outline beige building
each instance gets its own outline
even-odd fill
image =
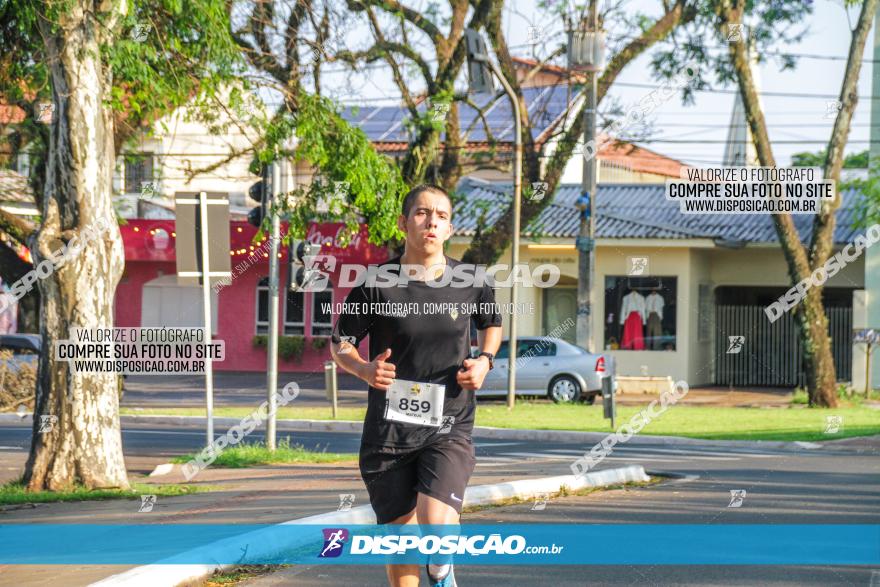
[[[621,185],[602,184],[598,192],[596,278],[593,293],[594,320],[592,345],[616,357],[619,375],[672,377],[692,384],[792,386],[802,378],[794,320],[790,312],[771,324],[763,309],[790,288],[786,265],[769,216],[721,215],[686,216],[678,212],[677,204],[664,200],[664,185]],[[520,287],[519,300],[524,306],[518,322],[519,336],[543,336],[576,315],[577,255],[574,244],[579,219],[573,202],[579,192],[579,185],[562,185],[543,214],[523,231],[519,259],[533,270],[543,264],[558,266],[561,278],[553,288]],[[850,342],[854,306],[864,287],[864,258],[860,257],[826,282],[825,290],[839,380],[851,380],[853,369],[853,348]],[[469,207],[482,200],[494,203],[483,221],[490,226],[509,201],[509,187],[467,179],[462,187],[468,198],[454,213],[455,236],[450,241],[449,256],[461,258],[478,224]],[[655,290],[662,297],[663,313],[659,331],[652,337],[647,324],[641,324],[643,347],[626,340],[621,314],[626,296],[634,292],[646,298]],[[839,212],[835,240],[838,249],[858,234],[851,227],[853,193],[847,193]],[[745,337],[741,351],[730,353],[730,337]],[[499,303],[510,302],[510,288],[497,288]],[[806,231],[813,217],[795,216],[798,227]],[[562,332],[561,337],[574,342],[574,327]],[[498,261],[510,264],[510,249]],[[542,235],[533,229],[543,225]]]

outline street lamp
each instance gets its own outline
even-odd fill
[[[521,180],[522,158],[521,117],[517,96],[498,68],[489,58],[485,43],[477,31],[467,28],[465,32],[470,86],[474,92],[494,93],[489,70],[498,78],[510,99],[515,121],[515,151],[513,164],[514,198],[513,236],[511,258],[511,295],[512,311],[510,317],[510,329],[508,347],[508,385],[507,402],[508,410],[515,406],[516,357],[517,341],[517,315],[518,289],[514,273],[519,259],[519,247],[521,204]]]
[[[578,253],[578,279],[576,337],[577,344],[589,351],[593,351],[592,336],[592,314],[591,293],[595,268],[595,206],[598,174],[596,137],[597,105],[597,85],[599,74],[604,65],[605,43],[605,33],[599,30],[596,3],[591,1],[589,30],[583,22],[568,32],[568,62],[570,70],[586,72],[588,79],[585,90],[584,129],[584,157],[581,194],[575,205],[580,212],[580,222],[576,245]],[[595,145],[591,150],[586,149],[589,144]]]

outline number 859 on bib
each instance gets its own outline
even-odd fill
[[[445,386],[431,383],[425,383],[396,379],[386,392],[385,420],[402,422],[419,425],[437,427],[441,426],[445,393]]]

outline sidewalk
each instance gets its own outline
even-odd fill
[[[686,396],[676,403],[684,405],[730,407],[789,407],[793,393],[790,389],[782,388],[765,388],[738,389],[730,390],[725,387],[697,387],[690,388]],[[636,405],[649,402],[657,398],[659,394],[648,394],[626,393],[616,395],[616,402],[621,405]]]
[[[368,505],[369,501],[355,461],[336,464],[305,464],[266,466],[248,469],[229,469],[209,468],[203,471],[190,483],[215,487],[215,491],[175,497],[159,497],[152,511],[139,513],[140,499],[38,504],[19,506],[0,506],[0,524],[34,524],[45,523],[68,524],[165,524],[170,523],[273,524],[338,510],[341,494],[354,494],[354,507]],[[134,567],[113,565],[91,566],[34,565],[24,566],[0,565],[3,584],[35,587],[53,583],[72,587],[83,586]],[[493,484],[525,478],[557,475],[551,464],[530,463],[517,467],[478,468],[469,485]],[[171,474],[149,478],[148,473],[166,460],[160,457],[127,457],[131,483],[165,484],[186,482],[178,466]],[[0,452],[0,476],[4,482],[18,475],[26,457],[23,453]]]

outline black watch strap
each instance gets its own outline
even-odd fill
[[[494,355],[491,353],[483,351],[477,356],[485,356],[488,358],[490,366],[491,371],[494,367]]]

